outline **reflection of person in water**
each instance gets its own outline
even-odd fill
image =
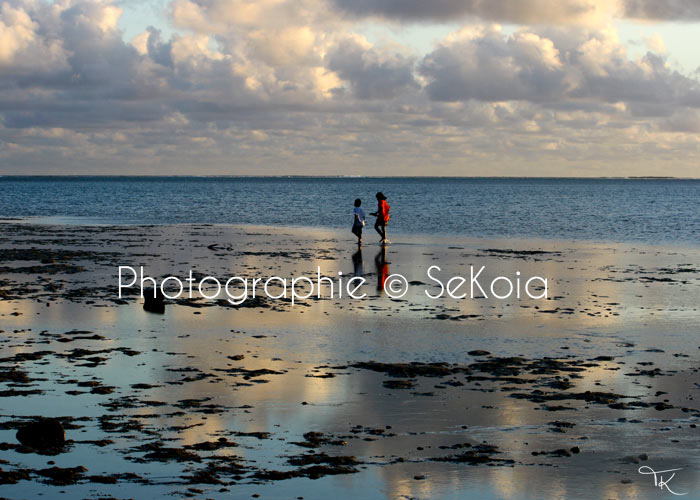
[[[380,250],[375,257],[375,261],[378,279],[377,284],[377,290],[383,293],[385,283],[389,275],[389,263],[386,259],[386,248],[383,244]]]
[[[362,277],[363,273],[363,262],[362,249],[360,245],[357,251],[352,255],[352,259],[354,267],[354,277]]]

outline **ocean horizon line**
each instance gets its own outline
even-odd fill
[[[336,180],[341,179],[473,179],[534,180],[700,180],[700,177],[656,176],[453,176],[417,175],[397,176],[349,175],[304,175],[300,174],[276,175],[218,174],[201,175],[187,174],[172,174],[168,175],[160,174],[0,174],[0,179],[46,179],[55,178],[78,179],[110,178],[117,179],[191,179],[206,178],[219,179],[223,178],[238,179],[332,179]]]

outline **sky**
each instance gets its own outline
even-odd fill
[[[412,175],[459,176],[663,176],[700,177],[700,3],[687,0],[325,0],[97,0],[85,1],[1,0],[0,5],[0,174],[219,175]]]

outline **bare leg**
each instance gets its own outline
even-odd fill
[[[381,242],[382,242],[386,239],[385,234],[385,226],[381,225],[380,224],[378,219],[374,226],[376,231],[377,231],[381,238]]]
[[[353,226],[352,230],[353,234],[355,234],[358,239],[357,243],[359,244],[357,245],[361,245],[362,239],[362,227],[360,226]]]

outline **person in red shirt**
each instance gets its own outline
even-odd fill
[[[381,237],[380,244],[390,244],[390,242],[387,238],[387,234],[386,227],[390,218],[389,213],[390,207],[387,202],[387,199],[382,192],[378,192],[376,196],[378,203],[378,208],[377,212],[370,214],[377,217],[375,225],[375,229]]]

